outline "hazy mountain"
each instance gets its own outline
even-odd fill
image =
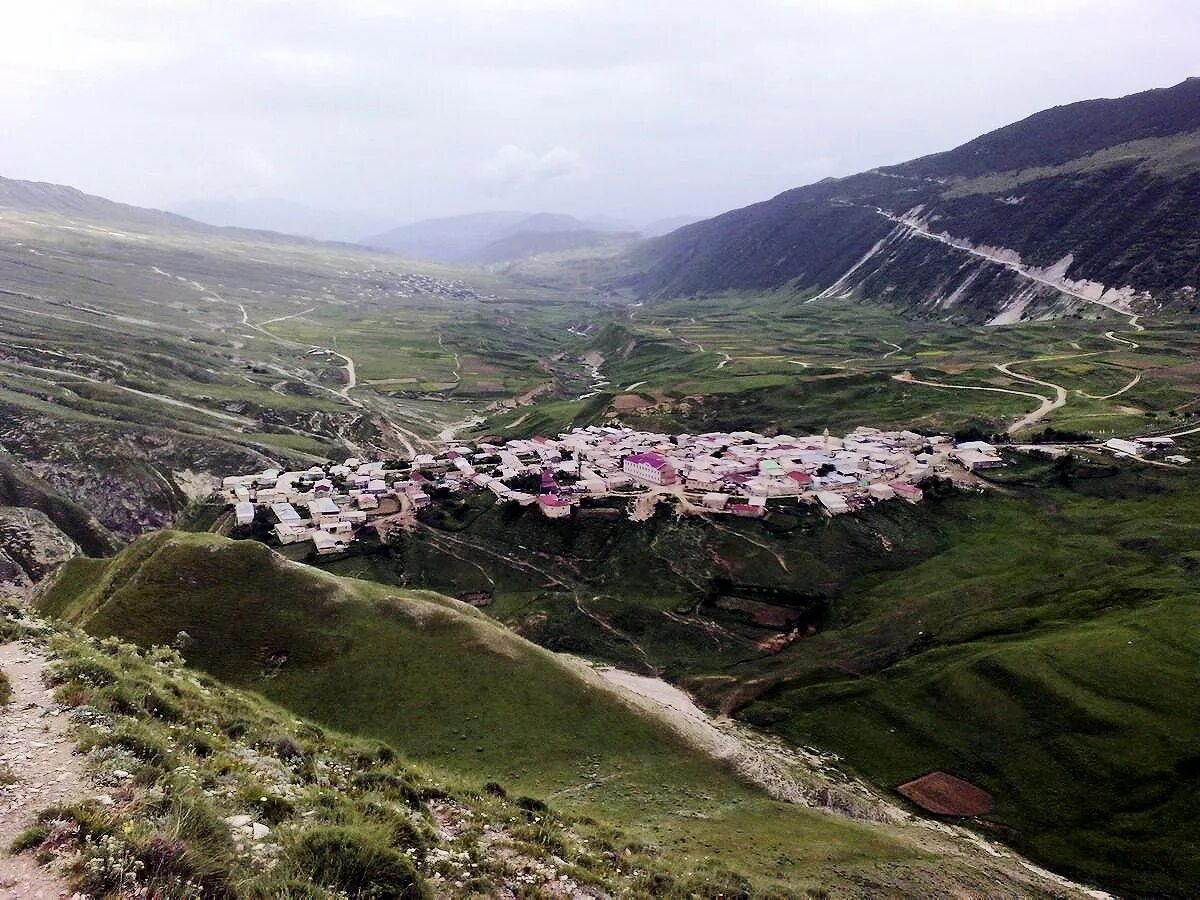
[[[382,216],[350,211],[320,209],[277,198],[246,200],[197,198],[172,205],[175,212],[213,225],[238,227],[287,233],[316,239],[351,242],[365,234],[384,230],[395,223]]]
[[[638,230],[646,238],[662,236],[687,225],[692,224],[703,219],[703,216],[689,215],[676,215],[651,221]]]
[[[0,208],[19,209],[53,213],[64,216],[84,218],[93,221],[161,229],[215,231],[213,227],[174,213],[138,207],[109,200],[65,185],[0,178]]]
[[[584,220],[565,214],[494,211],[418,221],[359,241],[365,245],[391,251],[406,257],[447,262],[472,261],[491,244],[519,234],[529,235],[624,230],[607,226],[604,220]]]
[[[1112,99],[1087,101],[1049,109],[946,152],[840,179],[828,179],[681,229],[647,244],[640,252],[641,287],[649,296],[782,288],[882,298],[932,314],[1004,322],[1087,309],[1097,302],[1121,308],[1163,302],[1194,304],[1200,272],[1200,78],[1191,78],[1173,87]]]
[[[114,201],[69,186],[51,183],[25,181],[0,177],[0,208],[53,214],[119,229],[124,228],[151,233],[185,232],[191,234],[242,236],[285,242],[312,243],[314,239],[293,233],[284,233],[267,229],[209,223],[174,212],[140,207]]]
[[[579,229],[569,231],[547,232],[524,231],[509,235],[492,242],[472,255],[471,262],[487,265],[512,261],[543,254],[603,245],[617,238],[636,239],[637,235],[627,232],[613,232],[590,229]]]

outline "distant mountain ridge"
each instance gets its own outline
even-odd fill
[[[497,261],[500,250],[488,248],[519,235],[526,235],[525,242],[531,242],[531,235],[556,235],[574,232],[613,232],[618,224],[605,219],[585,220],[564,214],[514,211],[493,211],[417,221],[361,240],[365,246],[386,250],[405,257],[452,263]]]
[[[321,209],[279,198],[261,198],[249,200],[199,198],[172,204],[172,211],[200,221],[220,226],[245,228],[297,235],[318,240],[344,242],[356,242],[363,234],[384,230],[395,222],[384,217],[341,209]]]
[[[269,240],[310,244],[322,242],[314,238],[268,230],[211,224],[173,212],[130,205],[88,193],[70,186],[46,182],[38,182],[0,177],[0,210],[9,209],[43,212],[100,223],[117,228],[124,227],[136,230],[185,232],[195,234],[220,234]]]
[[[784,288],[830,296],[858,295],[890,301],[918,313],[1000,323],[1096,310],[1097,304],[1120,310],[1195,305],[1200,272],[1200,77],[1176,85],[1115,99],[1085,101],[1048,109],[943,153],[787,191],[770,200],[687,226],[644,245],[636,255],[638,288],[649,297]]]

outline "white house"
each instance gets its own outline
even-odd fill
[[[253,504],[249,502],[238,502],[235,507],[236,524],[240,526],[246,526],[253,523],[255,516],[255,508]]]
[[[1137,457],[1143,453],[1144,447],[1136,442],[1117,438],[1112,438],[1105,442],[1104,448],[1112,452],[1117,455],[1121,455]]]
[[[849,512],[849,507],[844,497],[837,493],[829,491],[817,491],[816,497],[828,515],[833,516]]]
[[[676,481],[676,470],[667,460],[657,453],[637,453],[625,457],[622,464],[623,471],[634,478],[647,483],[662,485],[671,484]]]

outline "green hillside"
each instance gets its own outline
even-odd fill
[[[1114,464],[1096,454],[1066,466],[1011,453],[1009,466],[992,476],[996,488],[983,496],[930,488],[922,505],[887,503],[831,520],[802,504],[778,507],[764,521],[677,519],[666,511],[635,527],[618,510],[582,509],[567,523],[470,497],[427,517],[423,527],[370,555],[330,566],[382,581],[491,595],[487,612],[542,645],[657,673],[692,690],[708,705],[801,744],[834,751],[885,791],[936,768],[956,773],[991,792],[997,802],[983,827],[1049,866],[1118,891],[1175,893],[1200,878],[1193,809],[1200,783],[1197,766],[1200,668],[1200,532],[1195,473],[1146,464]],[[774,653],[766,642],[795,626],[802,635]]]
[[[544,797],[558,810],[620,825],[632,840],[653,849],[667,871],[709,873],[704,877],[752,891],[858,890],[893,891],[920,886],[937,894],[956,886],[981,890],[998,879],[1035,894],[1040,888],[1019,868],[922,828],[870,825],[771,800],[568,663],[524,641],[470,608],[434,594],[394,590],[332,576],[283,560],[260,545],[205,536],[162,533],[139,540],[111,562],[81,561],[70,564],[41,600],[42,608],[99,636],[116,635],[143,645],[183,642],[188,662],[224,681],[254,690],[320,723],[387,742],[405,757],[478,785],[493,780],[512,792]]]

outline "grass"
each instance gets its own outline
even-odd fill
[[[80,747],[112,802],[81,800],[49,807],[12,842],[11,851],[62,857],[75,888],[94,897],[131,893],[162,896],[335,898],[341,896],[420,897],[493,893],[520,882],[533,891],[562,877],[607,892],[628,893],[643,870],[673,876],[611,829],[560,815],[539,802],[536,814],[501,790],[488,791],[434,780],[426,770],[401,760],[386,744],[353,738],[315,725],[252,694],[237,692],[184,667],[176,652],[161,647],[146,652],[117,640],[98,641],[63,631],[48,638],[55,659],[49,676],[58,700],[68,708]],[[453,837],[440,837],[437,827],[453,817]],[[556,862],[549,861],[544,841],[553,840]],[[242,820],[259,824],[253,839]]]
[[[483,591],[494,596],[487,612],[541,644],[664,675],[693,689],[709,704],[798,743],[833,751],[885,790],[933,769],[948,770],[991,791],[997,806],[983,826],[1049,866],[1130,894],[1177,893],[1197,877],[1190,802],[1197,788],[1196,700],[1184,685],[1200,676],[1200,619],[1196,615],[1200,546],[1196,475],[1092,456],[1066,465],[1014,453],[1011,465],[992,474],[1000,490],[981,497],[929,490],[926,504],[887,503],[832,522],[801,507],[777,513],[762,523],[723,520],[720,528],[663,515],[633,528],[626,520],[577,517],[565,525],[479,499],[372,555],[337,564],[340,571],[387,583],[429,586],[451,593]],[[772,654],[756,644],[782,630],[760,626],[714,601],[725,595],[792,611],[816,630]],[[610,627],[579,613],[579,604]]]
[[[923,866],[928,853],[903,834],[772,801],[578,673],[572,666],[511,634],[475,611],[435,595],[339,579],[281,560],[259,545],[204,536],[163,533],[134,543],[86,588],[69,563],[63,577],[46,593],[43,604],[99,636],[115,634],[144,646],[172,641],[186,630],[188,661],[219,679],[257,692],[325,726],[386,742],[405,758],[475,784],[497,782],[509,792],[544,797],[565,814],[620,824],[629,839],[653,848],[662,868],[676,873],[705,871],[715,859],[757,891],[821,889],[846,872],[866,883],[887,885],[893,866]],[[152,741],[135,753],[151,760],[167,752]],[[145,735],[126,728],[123,747],[138,746]]]

